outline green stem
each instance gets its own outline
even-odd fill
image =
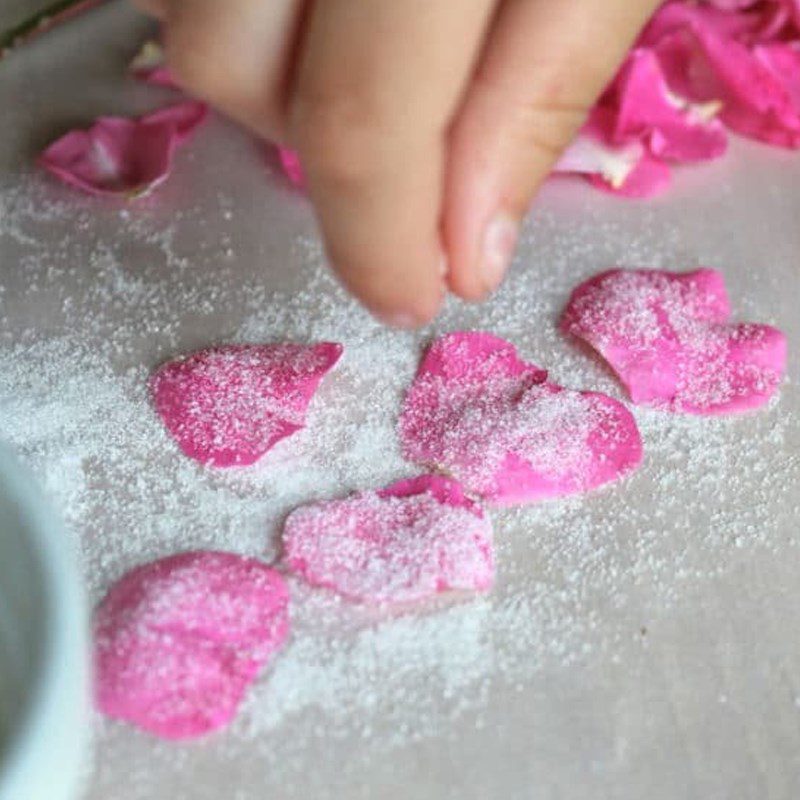
[[[60,24],[106,1],[107,0],[57,0],[42,10],[37,12],[27,19],[0,34],[0,59],[4,58],[13,49],[50,30]]]

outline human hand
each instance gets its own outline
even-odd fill
[[[264,137],[298,150],[331,263],[346,286],[378,317],[401,328],[423,324],[435,315],[447,289],[468,300],[481,300],[500,284],[515,247],[519,224],[536,192],[660,0],[383,0],[134,0],[139,7],[164,21],[168,62],[184,86]]]

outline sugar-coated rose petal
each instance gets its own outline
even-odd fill
[[[290,182],[299,188],[305,188],[305,177],[299,156],[296,151],[282,147],[278,147],[278,154],[281,165]]]
[[[626,474],[640,463],[643,451],[635,420],[623,405],[600,393],[572,391],[546,381],[546,372],[519,359],[512,344],[484,332],[456,332],[441,337],[431,345],[405,398],[399,429],[404,455],[412,461],[442,469],[461,482],[467,490],[497,505],[528,502],[589,490]]]
[[[617,78],[613,89],[616,101],[616,116],[611,139],[621,143],[640,138],[646,142],[650,153],[660,159],[675,161],[698,161],[716,158],[726,152],[727,136],[721,123],[713,118],[722,104],[715,102],[697,104],[683,98],[670,91],[664,78],[659,60],[651,49],[638,48],[632,51]]]
[[[96,611],[94,625],[95,702],[99,710],[109,716],[129,722],[162,738],[177,739],[196,737],[225,726],[232,720],[245,692],[288,635],[288,593],[281,575],[254,559],[221,552],[201,551],[177,554],[133,569],[113,585]]]
[[[116,117],[101,117],[87,130],[77,130],[69,132],[51,144],[39,157],[39,164],[64,182],[95,195],[140,196],[152,190],[169,176],[176,147],[186,141],[206,117],[206,108],[202,103],[184,102],[135,119]]]
[[[769,326],[748,323],[728,324],[730,309],[722,275],[714,270],[703,269],[686,273],[674,273],[657,270],[610,270],[583,283],[574,290],[560,322],[563,331],[584,339],[606,359],[627,388],[633,402],[658,406],[673,411],[710,415],[741,411],[761,406],[776,392],[786,367],[786,340],[782,333]]]
[[[295,510],[286,521],[283,537],[287,566],[312,585],[326,587],[354,600],[373,603],[407,603],[421,600],[449,590],[488,591],[495,575],[491,524],[478,505],[465,496],[461,486],[449,478],[427,475],[397,483],[381,491],[363,491],[344,499],[314,503]]]
[[[173,73],[166,65],[164,52],[160,43],[154,40],[146,40],[140,50],[131,62],[129,68],[132,75],[139,80],[152,85],[175,89],[181,89]]]
[[[343,352],[340,344],[320,343],[310,346],[295,344],[257,345],[233,345],[210,348],[162,365],[151,378],[150,387],[155,406],[165,425],[185,454],[203,463],[221,467],[250,465],[259,459],[277,442],[304,427],[307,408],[323,377],[337,362]]]

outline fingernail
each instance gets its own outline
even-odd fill
[[[490,220],[485,229],[483,241],[481,269],[482,277],[488,291],[494,291],[500,284],[507,270],[515,249],[519,230],[519,222],[505,212],[499,212]]]

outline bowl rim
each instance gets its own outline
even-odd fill
[[[33,775],[41,771],[41,752],[54,738],[54,722],[66,708],[74,710],[75,721],[79,718],[79,709],[73,707],[86,705],[89,681],[88,634],[88,609],[80,570],[64,526],[45,500],[34,478],[8,446],[0,445],[0,477],[9,499],[14,506],[29,548],[42,578],[43,640],[30,691],[19,713],[17,723],[11,725],[9,737],[0,761],[0,799],[22,795],[11,794],[29,785]],[[65,749],[65,756],[79,753],[88,735],[88,730],[72,731],[76,741]]]

